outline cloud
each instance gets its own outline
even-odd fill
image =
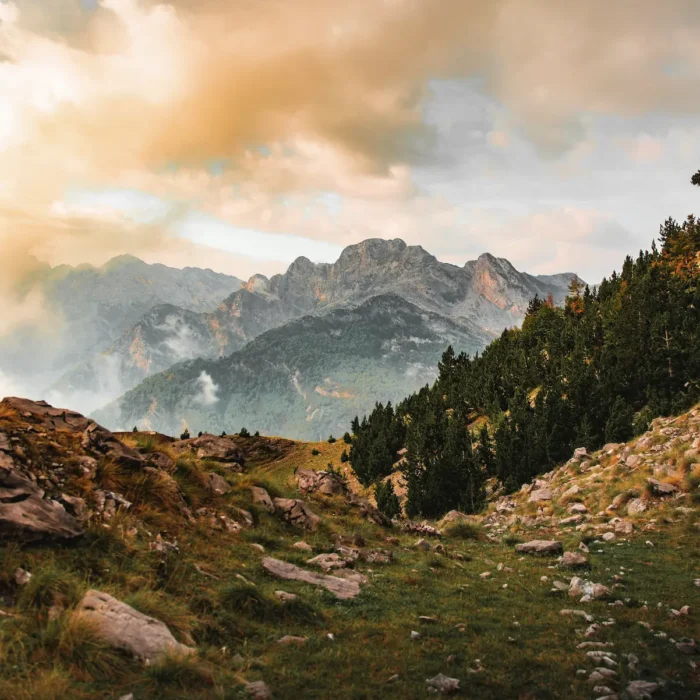
[[[204,406],[210,406],[218,402],[219,398],[217,397],[218,385],[214,382],[212,378],[206,371],[202,371],[200,375],[196,381],[199,388],[198,392],[193,399],[194,403]]]

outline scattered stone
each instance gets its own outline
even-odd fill
[[[275,498],[273,500],[275,511],[286,521],[295,526],[312,531],[316,530],[321,520],[320,517],[313,513],[302,500],[296,499],[291,499]]]
[[[640,680],[631,682],[627,685],[626,690],[627,695],[630,700],[651,700],[653,695],[661,688],[660,684]]]
[[[257,551],[261,553],[265,553],[265,549],[264,546],[258,543],[251,543],[251,547]]]
[[[700,652],[700,649],[697,645],[695,639],[683,638],[675,644],[676,648],[682,653],[690,655]]]
[[[272,514],[276,511],[272,499],[266,489],[262,488],[263,487],[252,486],[251,489],[253,503],[263,508]]]
[[[671,496],[677,493],[679,489],[675,484],[661,482],[650,477],[647,481],[653,495],[657,497],[664,497]]]
[[[589,511],[583,503],[574,503],[569,506],[568,511],[569,513],[578,514],[584,514]]]
[[[419,619],[419,623],[424,625],[437,624],[438,620],[437,618],[438,617],[421,615],[418,619]]]
[[[156,451],[148,454],[147,456],[147,460],[149,464],[157,468],[168,472],[173,470],[175,466],[175,463],[173,459],[163,452]]]
[[[244,460],[243,454],[234,441],[229,438],[216,436],[205,432],[202,436],[173,442],[171,448],[177,452],[187,452],[194,453],[198,459],[208,459],[233,465],[237,465],[237,471],[241,471]]]
[[[89,590],[79,604],[77,609],[82,617],[94,625],[99,635],[113,647],[128,651],[145,663],[149,663],[168,653],[187,655],[194,653],[194,649],[176,641],[166,625],[155,619],[141,613],[106,593],[95,590]]]
[[[589,623],[593,623],[595,618],[591,615],[582,610],[564,609],[559,612],[563,616],[577,616],[582,618]]]
[[[339,475],[333,472],[325,471],[317,471],[306,469],[298,469],[296,472],[297,485],[300,492],[305,493],[311,493],[318,492],[327,496],[344,495],[348,490],[347,486]]]
[[[541,502],[552,501],[552,493],[551,489],[547,488],[543,488],[533,491],[530,495],[529,502],[537,503]]]
[[[436,528],[425,523],[421,524],[413,522],[409,520],[402,525],[402,530],[405,532],[422,534],[423,535],[440,537],[441,533]]]
[[[560,566],[571,568],[587,567],[589,564],[588,560],[583,554],[576,552],[565,552],[562,557],[560,562]]]
[[[426,680],[428,686],[436,689],[442,694],[451,694],[460,690],[460,681],[457,679],[448,677],[443,674],[439,674],[434,677]]]
[[[286,635],[277,640],[277,643],[283,646],[295,645],[300,646],[304,644],[308,641],[308,637],[303,637],[290,635]]]
[[[606,542],[611,542],[615,540],[616,536],[614,532],[607,532],[602,535],[602,540]]]
[[[297,541],[292,546],[293,548],[302,551],[309,552],[313,552],[313,547],[304,541]]]
[[[289,593],[282,590],[278,590],[274,592],[275,597],[282,602],[291,602],[297,599],[299,597],[295,594]]]
[[[529,553],[538,555],[557,554],[564,552],[562,542],[550,540],[534,540],[529,542],[516,545],[516,551],[522,553]]]
[[[627,507],[627,511],[628,515],[637,515],[642,513],[647,510],[647,505],[645,501],[639,498],[634,498],[628,502]]]
[[[329,571],[335,569],[345,568],[349,563],[347,559],[340,556],[336,553],[324,553],[306,561],[306,563],[318,566],[325,571]]]
[[[322,587],[334,594],[339,599],[343,600],[355,598],[360,593],[360,585],[357,579],[344,578],[319,574],[302,569],[290,563],[281,561],[267,556],[262,563],[266,571],[280,578],[291,580],[296,580]]]
[[[207,487],[211,494],[215,496],[221,496],[227,493],[231,490],[231,487],[225,479],[218,474],[212,472],[208,474],[207,481]]]
[[[15,583],[19,586],[24,586],[28,584],[32,577],[31,573],[21,568],[17,568],[14,573],[14,579]]]
[[[633,533],[634,528],[633,524],[629,521],[625,520],[618,520],[615,524],[615,532],[618,534],[623,534],[625,535]]]
[[[428,551],[432,548],[431,547],[430,543],[426,540],[422,538],[418,540],[417,540],[414,546],[419,549],[423,551]]]
[[[246,693],[250,695],[255,700],[272,700],[272,694],[269,688],[264,681],[260,680],[255,682],[247,683],[245,687]]]

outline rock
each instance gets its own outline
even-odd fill
[[[423,636],[417,631],[411,631],[409,637],[410,635],[410,639],[414,641],[419,639]]]
[[[698,653],[700,649],[697,645],[695,639],[683,638],[675,644],[676,648],[682,653],[691,655],[692,654]]]
[[[292,546],[293,548],[302,551],[309,552],[313,551],[313,550],[312,546],[307,543],[303,541],[297,541],[299,542],[295,542]]]
[[[82,443],[83,448],[91,451],[130,469],[138,469],[142,467],[144,462],[143,458],[137,451],[121,442],[112,433],[93,421],[90,421],[83,434]]]
[[[452,510],[447,513],[438,523],[439,529],[441,530],[451,524],[459,522],[473,522],[473,518],[461,512],[456,510]]]
[[[616,536],[614,532],[607,532],[602,535],[602,540],[606,542],[611,542],[615,540]]]
[[[164,471],[171,471],[175,468],[175,463],[173,459],[163,452],[156,451],[148,454],[147,457],[147,462],[153,466]]]
[[[60,504],[64,507],[67,512],[75,517],[79,520],[84,520],[88,514],[87,504],[83,498],[68,495],[64,493],[58,499]]]
[[[587,451],[586,447],[579,447],[574,450],[573,459],[580,461],[588,460],[592,459],[591,455]]]
[[[212,472],[207,475],[207,489],[215,496],[220,496],[228,493],[231,489],[231,487],[225,479],[218,474]]]
[[[595,618],[582,610],[564,609],[560,611],[560,615],[565,616],[577,616],[582,618],[589,623],[593,623]]]
[[[637,680],[627,684],[626,691],[629,700],[651,700],[653,695],[661,688],[660,684],[641,680]]]
[[[248,511],[242,508],[232,507],[235,513],[243,523],[245,527],[250,528],[255,527],[255,521],[252,514]]]
[[[280,590],[278,590],[273,593],[277,599],[283,602],[290,602],[295,600],[299,597],[295,594],[290,593]]]
[[[418,619],[420,624],[427,625],[437,624],[439,618],[432,616],[421,615]]]
[[[530,494],[529,502],[535,502],[533,503],[541,502],[552,501],[552,493],[551,489],[547,488],[542,488],[534,491]]]
[[[460,687],[460,681],[457,679],[448,677],[443,674],[439,674],[434,677],[425,681],[429,687],[434,688],[442,694],[451,694],[459,691]]]
[[[251,696],[255,700],[272,700],[272,694],[269,688],[264,681],[260,680],[246,684],[245,689],[247,694]]]
[[[583,554],[576,552],[565,552],[562,557],[559,565],[570,568],[585,567],[589,565],[588,559]]]
[[[561,500],[572,498],[577,495],[583,491],[579,485],[573,485],[562,494]]]
[[[253,503],[263,508],[272,514],[276,511],[272,499],[265,488],[254,486],[251,489]]]
[[[290,563],[281,561],[267,556],[262,562],[264,569],[273,575],[283,579],[300,581],[324,588],[332,593],[340,600],[356,598],[360,591],[359,581],[314,573],[300,568]]]
[[[128,651],[145,663],[149,663],[168,653],[187,655],[194,653],[194,649],[177,642],[165,624],[141,613],[106,593],[95,590],[89,590],[79,604],[77,609],[82,617],[94,626],[99,635],[113,647]]]
[[[32,574],[28,571],[21,568],[17,568],[14,573],[14,580],[17,585],[22,586],[27,585],[32,578]]]
[[[292,499],[274,498],[273,503],[276,511],[284,520],[293,525],[311,531],[315,531],[321,519],[310,510],[302,500],[296,499]]]
[[[369,564],[390,564],[393,560],[393,553],[389,550],[379,549],[360,550],[359,556],[363,561]]]
[[[539,555],[556,554],[562,553],[563,549],[563,545],[560,541],[546,540],[534,540],[529,542],[516,545],[516,551],[522,553],[526,553]]]
[[[346,503],[353,506],[358,507],[363,518],[370,520],[379,526],[388,528],[392,526],[392,521],[366,500],[359,497],[352,493],[349,493],[346,498]]]
[[[295,645],[300,646],[304,644],[308,641],[308,637],[303,637],[290,635],[286,635],[277,640],[277,643],[283,646]]]
[[[240,471],[244,462],[243,453],[232,439],[224,437],[220,437],[207,433],[200,437],[177,441],[172,443],[171,448],[177,452],[186,453],[194,453],[198,459],[208,459],[220,462],[238,465]]]
[[[674,484],[661,482],[650,477],[647,481],[653,495],[657,497],[664,497],[671,496],[677,493],[679,489]]]
[[[426,540],[422,538],[415,542],[414,546],[419,549],[423,551],[428,551],[432,548],[431,547],[430,543]]]
[[[68,513],[60,503],[43,499],[43,492],[31,481],[23,477],[16,470],[0,467],[0,540],[7,539],[23,542],[30,542],[45,539],[54,539],[71,540],[83,534],[83,530],[77,519]]]
[[[582,503],[574,503],[569,506],[568,512],[574,514],[584,514],[588,512],[586,506]]]
[[[583,515],[573,515],[569,517],[559,520],[559,525],[562,526],[572,525],[580,523],[584,519]]]
[[[573,577],[570,582],[569,589],[569,596],[577,598],[581,597],[582,602],[589,600],[603,598],[609,596],[610,590],[605,586],[601,584],[592,582],[578,577]]]
[[[618,534],[630,534],[633,532],[634,528],[633,524],[627,520],[618,520],[615,524],[615,532]]]
[[[335,569],[345,568],[348,564],[348,560],[339,556],[337,553],[323,553],[311,559],[307,560],[306,564],[312,564],[319,567],[325,571],[329,571]]]
[[[415,533],[423,535],[440,537],[441,533],[436,528],[425,523],[417,523],[409,520],[402,524],[402,531],[410,533]]]
[[[636,515],[646,511],[647,505],[645,501],[639,498],[634,498],[627,503],[627,515]]]
[[[306,469],[298,469],[296,473],[297,483],[299,491],[303,493],[309,493],[318,492],[322,494],[331,496],[340,495],[344,495],[348,490],[346,485],[339,475],[328,471],[317,471]]]

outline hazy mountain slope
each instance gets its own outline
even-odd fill
[[[397,294],[421,308],[476,325],[494,335],[506,327],[519,324],[531,298],[537,294],[544,298],[551,294],[556,302],[563,301],[572,273],[540,278],[518,272],[508,261],[485,254],[461,267],[440,262],[419,246],[408,246],[401,240],[371,239],[345,249],[335,264],[315,264],[305,258],[298,258],[285,273],[268,279],[261,275],[252,276],[247,284],[229,296],[212,313],[204,312],[197,318],[171,306],[158,312],[148,312],[134,324],[113,344],[65,375],[53,388],[53,398],[90,411],[135,386],[139,381],[178,362],[196,357],[213,358],[230,354],[265,331],[308,314],[321,314],[338,308],[355,306],[376,295]]]
[[[239,351],[218,360],[200,359],[183,363],[148,379],[97,415],[101,421],[115,429],[131,428],[135,424],[170,433],[179,431],[184,421],[192,430],[231,431],[245,425],[248,429],[294,437],[322,437],[331,432],[343,432],[354,415],[369,410],[377,400],[394,400],[434,379],[438,360],[449,342],[458,350],[473,352],[484,347],[490,337],[473,324],[456,321],[422,310],[396,295],[383,295],[372,298],[355,309],[336,309],[322,316],[306,316],[263,334]]]
[[[43,326],[22,329],[0,340],[0,365],[5,374],[26,379],[34,378],[41,372],[44,377],[36,389],[44,389],[48,383],[77,363],[81,363],[107,348],[132,324],[156,305],[167,303],[191,312],[211,311],[224,298],[241,286],[241,281],[234,277],[196,268],[177,269],[158,264],[150,265],[130,256],[120,256],[99,267],[84,265],[78,267],[62,266],[51,268],[47,266],[34,276],[31,287],[41,292],[48,310]]]

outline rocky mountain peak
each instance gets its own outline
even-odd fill
[[[249,278],[249,279],[243,288],[252,293],[264,294],[268,292],[270,280],[265,276],[261,274],[255,274]]]

